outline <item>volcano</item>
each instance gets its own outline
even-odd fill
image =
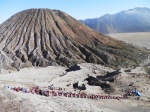
[[[83,63],[85,62],[90,63],[94,63],[111,66],[118,67],[122,67],[137,66],[144,60],[148,57],[149,52],[147,49],[135,46],[112,38],[108,36],[104,35],[99,32],[95,31],[84,25],[74,18],[63,12],[58,10],[42,9],[29,9],[20,12],[14,15],[0,25],[0,40],[1,48],[3,55],[3,60],[10,59],[9,63],[2,63],[8,65],[15,67],[42,66],[59,65],[66,66],[70,66],[77,63]]]

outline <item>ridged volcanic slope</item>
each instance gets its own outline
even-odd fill
[[[44,66],[52,65],[54,64],[65,65],[69,66],[75,63],[87,62],[94,63],[109,65],[114,66],[124,66],[124,67],[137,65],[147,57],[148,51],[143,48],[136,47],[123,42],[104,35],[98,32],[93,30],[86,26],[82,24],[74,18],[63,12],[58,10],[42,9],[29,9],[18,13],[9,18],[9,19],[0,25],[0,38],[1,48],[6,55],[15,63],[19,63],[19,66],[29,66],[29,63],[33,65]]]

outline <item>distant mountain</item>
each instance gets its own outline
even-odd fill
[[[118,13],[112,15],[108,14],[105,15],[101,17],[97,18],[81,20],[80,21],[91,28],[101,32],[105,34],[114,33],[118,33],[135,32],[149,32],[150,30],[150,9],[148,8],[136,8],[125,11],[122,11]]]

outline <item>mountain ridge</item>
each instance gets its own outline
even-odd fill
[[[82,20],[78,20],[93,29],[103,33],[105,34],[114,33],[118,33],[135,32],[149,32],[150,30],[150,21],[149,23],[150,15],[150,9],[148,8],[144,8],[136,7],[138,8],[131,9],[114,14],[106,14],[100,17],[91,19],[93,18]]]

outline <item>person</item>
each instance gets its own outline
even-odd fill
[[[137,100],[139,100],[141,96],[141,93],[137,91],[136,87],[135,90],[133,92],[137,97],[138,95]]]
[[[30,93],[30,88],[29,87],[25,90],[28,90],[25,92]]]
[[[11,90],[10,84],[9,86],[8,84],[8,89]]]
[[[137,95],[137,89],[135,87],[133,91],[132,90],[133,95]]]
[[[27,89],[25,87],[23,90],[24,93],[27,93]]]
[[[43,96],[43,92],[40,88],[39,93],[39,94]]]
[[[139,92],[137,92],[137,97],[138,95],[137,100],[139,100],[141,96],[141,93]]]

